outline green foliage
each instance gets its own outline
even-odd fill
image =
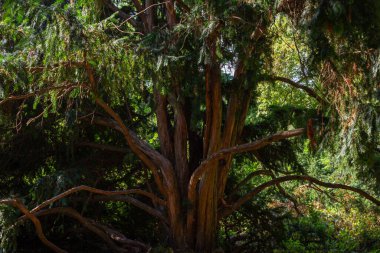
[[[148,34],[140,33],[117,14],[107,9],[103,1],[78,0],[73,7],[66,0],[49,1],[41,0],[19,1],[5,0],[0,5],[0,100],[15,95],[35,93],[30,99],[4,102],[0,115],[0,191],[2,198],[11,194],[23,197],[29,205],[35,205],[75,185],[84,184],[106,189],[142,188],[153,181],[151,175],[128,149],[122,137],[115,132],[92,124],[95,118],[106,119],[104,113],[95,106],[94,99],[98,95],[113,108],[133,131],[155,149],[159,149],[153,90],[158,89],[164,95],[173,94],[176,85],[180,83],[180,95],[168,99],[187,106],[189,118],[188,127],[194,136],[202,136],[205,107],[205,66],[213,61],[209,41],[216,33],[219,38],[216,48],[216,63],[222,67],[222,111],[226,112],[230,95],[236,88],[239,81],[233,78],[240,59],[244,64],[247,75],[240,89],[253,97],[240,142],[251,142],[279,131],[305,127],[309,118],[316,122],[317,150],[311,149],[311,140],[283,141],[251,154],[236,156],[227,185],[227,193],[252,172],[264,169],[272,171],[274,176],[307,173],[327,181],[340,181],[371,190],[380,185],[379,122],[379,84],[380,5],[377,1],[341,0],[322,1],[312,0],[293,1],[211,1],[189,0],[184,2],[191,6],[189,13],[184,13],[175,29],[168,29],[163,13],[157,16],[156,25]],[[290,198],[274,188],[263,193],[233,215],[222,221],[218,236],[220,245],[231,251],[239,244],[257,252],[336,252],[372,251],[379,247],[377,212],[358,215],[358,206],[369,208],[366,202],[344,201],[355,210],[348,214],[324,193],[303,192],[301,183],[286,183],[283,188],[306,206],[305,217],[295,218]],[[80,204],[66,197],[54,206],[72,206],[90,218],[111,226],[130,236],[158,245],[152,252],[172,252],[158,222],[125,203]],[[12,208],[0,207],[1,248],[6,252],[16,251],[28,245],[16,245],[22,231],[28,230],[24,239],[35,241],[30,228],[13,226],[17,214]],[[270,81],[272,76],[285,76],[312,89],[326,101],[321,105],[303,91],[278,81]],[[58,239],[66,239],[65,228],[76,225],[59,216],[45,221],[55,227],[46,233]],[[239,189],[231,199],[236,199],[272,177],[255,177]],[[130,1],[110,1],[127,13],[137,13]],[[84,65],[91,69],[97,80],[96,92],[88,88],[89,74]],[[94,239],[80,234],[72,241],[85,239],[98,246]],[[74,197],[87,200],[89,194],[81,193]],[[117,152],[106,151],[110,145],[119,147]],[[169,117],[175,114],[173,107],[168,105]],[[332,196],[344,199],[345,195],[339,192]],[[63,91],[57,88],[64,85],[73,86]],[[98,149],[87,144],[104,145]],[[76,251],[89,252],[90,247]],[[133,21],[140,21],[141,17],[133,17]],[[322,202],[327,208],[317,208]]]
[[[12,207],[2,205],[0,208],[0,249],[6,253],[11,252],[16,252],[17,248],[17,242],[18,232],[19,232],[18,228],[14,223],[18,216],[19,216],[19,212]]]

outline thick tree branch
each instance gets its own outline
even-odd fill
[[[224,158],[226,155],[239,153],[248,152],[260,149],[271,144],[271,143],[298,136],[302,135],[305,131],[304,127],[298,129],[280,132],[268,137],[255,141],[255,142],[243,144],[228,148],[221,149],[210,156],[205,160],[201,164],[193,173],[190,180],[189,187],[189,194],[195,189],[195,185],[205,171],[208,167],[207,165],[211,162]],[[190,196],[189,197],[191,200]]]
[[[221,212],[219,218],[223,218],[229,215],[262,191],[269,187],[277,185],[284,182],[291,181],[307,181],[324,187],[338,189],[342,189],[358,193],[361,196],[372,202],[380,207],[380,201],[372,196],[366,192],[360,189],[350,186],[342,184],[330,183],[321,181],[313,177],[305,175],[288,175],[290,176],[285,176],[274,179],[262,184],[255,188],[250,192],[225,209]]]
[[[166,7],[167,22],[170,29],[173,29],[174,27],[177,23],[175,10],[174,5],[174,0],[168,0],[165,5]]]
[[[6,199],[4,200],[0,200],[0,204],[10,205],[17,208],[24,214],[26,218],[30,219],[33,223],[35,227],[36,233],[41,242],[53,251],[59,253],[66,253],[68,252],[60,248],[48,240],[43,232],[43,230],[40,222],[38,218],[28,210],[20,200],[16,199]]]
[[[92,124],[96,124],[98,125],[107,127],[115,130],[120,132],[120,133],[124,134],[123,130],[117,123],[117,122],[111,119],[101,118],[96,117],[91,120],[89,120]],[[161,176],[157,168],[153,167],[154,168],[149,168],[149,169],[152,173],[156,184],[161,194],[166,195],[166,192],[165,187],[163,184]]]
[[[173,89],[173,93],[170,94],[168,98],[170,103],[174,110],[174,145],[175,165],[175,169],[178,182],[180,190],[181,196],[185,198],[187,194],[187,185],[189,177],[188,154],[188,127],[187,129],[188,124],[184,107],[183,102],[179,101],[182,96],[181,92],[181,88],[177,81],[178,80],[173,80],[172,85]]]
[[[170,130],[170,123],[168,115],[167,106],[167,96],[160,94],[159,90],[155,89],[154,91],[155,103],[156,107],[155,110],[157,122],[158,134],[159,139],[160,143],[160,149],[162,154],[171,161],[174,161],[173,153],[174,155],[173,141],[171,137]]]
[[[199,180],[206,171],[213,167],[207,166],[211,163],[219,160],[229,155],[257,150],[271,144],[271,143],[285,139],[301,135],[306,131],[302,128],[288,131],[284,131],[262,139],[256,141],[251,143],[244,144],[229,148],[222,149],[209,156],[206,160],[204,160],[201,164],[193,173],[190,179],[188,187],[188,200],[190,204],[190,208],[187,215],[187,225],[190,231],[194,224],[194,207],[192,206],[196,204],[196,187]]]
[[[233,82],[237,89],[233,91],[228,104],[225,127],[224,130],[222,144],[222,148],[227,148],[236,145],[240,138],[245,122],[251,98],[251,92],[243,87],[243,84],[246,76],[245,65],[247,59],[251,54],[251,50],[247,49],[248,53],[240,59],[235,70]],[[219,169],[218,182],[218,197],[223,199],[225,187],[227,183],[228,174],[231,167],[232,159],[232,155],[228,155],[225,159],[226,162],[219,166],[223,167]]]
[[[154,149],[147,143],[141,140],[138,136],[128,129],[119,115],[106,103],[96,94],[96,90],[93,90],[95,98],[95,102],[117,122],[124,136],[124,137],[132,151],[152,172],[158,186],[163,188],[163,193],[167,200],[167,204],[169,223],[172,226],[173,234],[179,235],[183,233],[183,228],[181,225],[181,208],[180,193],[178,188],[177,181],[173,167],[170,161],[164,156]],[[94,78],[94,74],[90,66],[86,63],[86,70],[91,83],[91,87],[96,88],[96,82]],[[158,170],[161,172],[163,180],[161,185]]]
[[[135,134],[126,127],[124,123],[120,117],[111,107],[98,97],[95,98],[96,103],[106,111],[116,122],[120,128],[127,142],[133,153],[135,153],[139,158],[153,173],[157,173],[157,169],[160,168],[163,176],[164,177],[165,187],[167,191],[176,191],[176,182],[173,169],[170,161],[158,152],[152,148],[145,142],[138,138],[136,134]]]
[[[132,151],[155,175],[155,179],[159,181],[158,169],[160,169],[162,173],[164,179],[165,185],[163,190],[165,190],[164,194],[168,196],[178,196],[177,190],[176,186],[177,184],[172,166],[169,160],[155,150],[147,143],[141,140],[138,136],[128,129],[119,115],[105,102],[96,94],[96,82],[94,74],[92,69],[87,62],[85,65],[89,80],[94,93],[95,98],[95,102],[117,123],[127,142]],[[160,186],[159,182],[156,183]]]

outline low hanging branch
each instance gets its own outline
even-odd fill
[[[147,251],[150,247],[140,242],[128,239],[123,235],[116,231],[112,230],[112,229],[84,217],[78,212],[74,209],[67,207],[56,207],[58,208],[53,208],[36,212],[35,216],[41,217],[39,216],[53,215],[55,214],[68,216],[78,221],[82,226],[98,236],[102,240],[115,252],[130,252],[128,249],[122,248],[118,246],[115,242],[119,243],[128,248],[134,249],[138,248]]]
[[[219,218],[223,218],[229,215],[239,208],[245,203],[252,199],[255,196],[267,188],[273,186],[277,185],[284,182],[291,181],[306,181],[328,188],[338,189],[342,189],[358,193],[361,196],[379,206],[380,206],[380,201],[363,190],[350,186],[342,184],[330,183],[321,181],[313,177],[306,175],[288,175],[290,176],[285,176],[274,179],[260,185],[255,188],[250,192],[226,208],[221,211]]]
[[[74,193],[81,191],[87,191],[96,194],[108,196],[116,196],[133,194],[137,194],[142,195],[149,198],[159,204],[165,206],[167,202],[159,198],[153,194],[139,189],[133,189],[121,191],[106,191],[94,188],[87,186],[83,185],[81,186],[75,187],[68,190],[52,198],[45,201],[33,209],[32,208],[31,213],[34,213],[41,210],[46,207],[61,199],[66,197]],[[145,203],[144,206],[146,206]]]
[[[41,224],[37,216],[42,216],[50,214],[63,214],[71,217],[77,220],[86,228],[96,234],[101,238],[116,252],[129,252],[117,246],[109,237],[106,233],[90,223],[87,219],[83,217],[75,210],[71,208],[61,207],[53,208],[42,210],[43,208],[47,207],[55,202],[79,191],[86,191],[105,196],[106,198],[94,198],[98,201],[126,201],[142,209],[151,215],[160,219],[164,224],[168,223],[167,219],[157,210],[135,199],[124,195],[133,194],[137,194],[142,195],[161,205],[166,205],[166,201],[159,198],[153,194],[139,189],[133,189],[122,191],[106,191],[83,185],[72,188],[52,198],[45,201],[30,211],[24,206],[20,200],[16,199],[10,199],[0,200],[0,204],[3,204],[13,206],[19,209],[24,215],[19,218],[18,221],[29,219],[33,222],[36,229],[36,233],[42,243],[55,252],[60,253],[67,253],[66,251],[61,249],[47,239],[43,232]],[[127,240],[124,242],[129,242],[132,240]]]
[[[6,199],[4,200],[0,200],[0,204],[3,204],[12,206],[18,208],[26,217],[32,221],[35,227],[36,233],[41,242],[53,251],[57,253],[66,253],[68,252],[60,248],[48,240],[43,232],[42,226],[40,220],[26,208],[24,204],[18,199]]]
[[[35,216],[43,216],[55,214],[64,215],[68,216],[78,221],[82,226],[95,234],[107,244],[113,251],[118,252],[127,252],[127,251],[117,246],[105,232],[98,228],[94,225],[87,219],[80,215],[80,213],[75,210],[75,209],[67,207],[56,207],[58,208],[53,208],[40,211],[35,213]]]

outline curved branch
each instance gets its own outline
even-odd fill
[[[290,79],[285,77],[275,76],[270,79],[274,81],[279,81],[284,82],[294,87],[302,90],[308,94],[310,96],[314,98],[319,102],[321,103],[325,103],[326,101],[321,97],[311,88],[307,86],[301,84]]]
[[[95,102],[111,117],[115,120],[128,144],[132,151],[152,172],[154,176],[156,183],[161,190],[166,190],[162,193],[168,196],[174,196],[178,195],[176,182],[174,172],[172,165],[168,159],[155,150],[147,143],[142,140],[125,125],[119,114],[115,112],[112,108],[97,95],[95,90],[93,90],[95,97]],[[88,77],[92,88],[95,89],[96,85],[95,77],[92,69],[90,65],[86,62],[85,66]],[[165,184],[165,188],[162,186],[160,176],[159,177],[158,167],[161,171],[164,179]]]
[[[111,119],[96,117],[91,119],[81,118],[81,120],[86,120],[90,121],[91,124],[94,124],[107,127],[115,130],[119,132],[124,135],[125,132],[115,120]],[[157,168],[155,167],[148,167],[149,169],[152,173],[156,184],[160,192],[164,195],[166,194],[166,191],[164,186],[160,175]],[[147,165],[146,162],[145,165]],[[142,159],[141,160],[144,162]]]
[[[280,132],[268,137],[258,140],[254,142],[235,146],[230,148],[225,148],[220,150],[213,154],[207,159],[203,161],[200,165],[193,173],[190,179],[188,187],[188,199],[190,206],[194,205],[196,198],[196,187],[198,182],[201,177],[209,167],[208,165],[212,162],[223,158],[227,155],[231,155],[239,153],[247,152],[257,150],[264,147],[269,145],[274,142],[293,137],[302,135],[306,130],[303,128],[293,130]],[[190,209],[188,213],[187,220],[188,226],[193,223],[194,217],[194,210]]]
[[[298,129],[280,132],[265,138],[255,141],[255,142],[238,145],[233,147],[227,148],[222,149],[213,154],[207,159],[203,161],[200,165],[193,173],[190,180],[189,187],[189,193],[193,193],[191,192],[194,191],[196,184],[200,178],[207,169],[208,167],[207,165],[213,161],[221,159],[227,155],[231,155],[239,153],[248,152],[260,149],[271,144],[271,143],[275,142],[289,138],[302,135],[305,131],[304,127]],[[193,196],[189,194],[189,200]]]
[[[96,97],[95,102],[116,121],[127,142],[133,153],[135,153],[144,164],[151,170],[155,177],[157,183],[159,186],[159,182],[158,167],[160,168],[166,184],[165,191],[172,191],[176,190],[176,183],[173,169],[171,164],[169,160],[162,155],[151,147],[145,142],[138,138],[137,135],[128,129],[118,114],[106,103],[98,97]],[[170,194],[166,192],[167,195],[171,195]]]
[[[108,235],[103,231],[93,224],[88,219],[84,217],[78,212],[75,209],[67,207],[56,207],[58,208],[53,208],[45,210],[40,211],[36,213],[35,212],[35,216],[44,216],[54,214],[59,214],[68,216],[76,220],[84,227],[95,234],[105,242],[106,242],[109,247],[116,252],[128,252],[127,250],[122,248],[118,247]]]
[[[60,248],[48,240],[43,232],[43,230],[40,222],[38,218],[27,209],[22,202],[18,199],[6,199],[4,200],[0,200],[0,204],[4,204],[13,206],[19,209],[26,217],[32,221],[35,227],[36,233],[38,237],[41,241],[42,243],[55,252],[60,253],[66,253],[68,252]]]
[[[380,201],[363,190],[350,186],[342,184],[330,183],[321,181],[313,177],[305,175],[288,175],[290,176],[285,176],[274,179],[260,185],[255,188],[250,192],[238,200],[230,206],[222,211],[220,215],[220,218],[226,217],[239,208],[245,203],[251,199],[262,191],[269,187],[285,182],[298,180],[299,181],[307,181],[324,187],[338,189],[342,189],[358,193],[361,196],[372,202],[380,207]]]
[[[161,205],[166,205],[166,202],[153,194],[139,189],[133,189],[121,191],[106,191],[83,185],[81,186],[74,187],[52,198],[45,201],[31,210],[31,214],[32,213],[36,212],[65,197],[74,193],[81,191],[86,191],[97,194],[109,196],[125,195],[132,194],[139,194],[149,198],[158,203]]]

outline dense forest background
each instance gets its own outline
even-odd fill
[[[380,252],[380,143],[379,139],[380,81],[380,2],[369,0],[52,0],[0,0],[0,252],[313,252]]]

